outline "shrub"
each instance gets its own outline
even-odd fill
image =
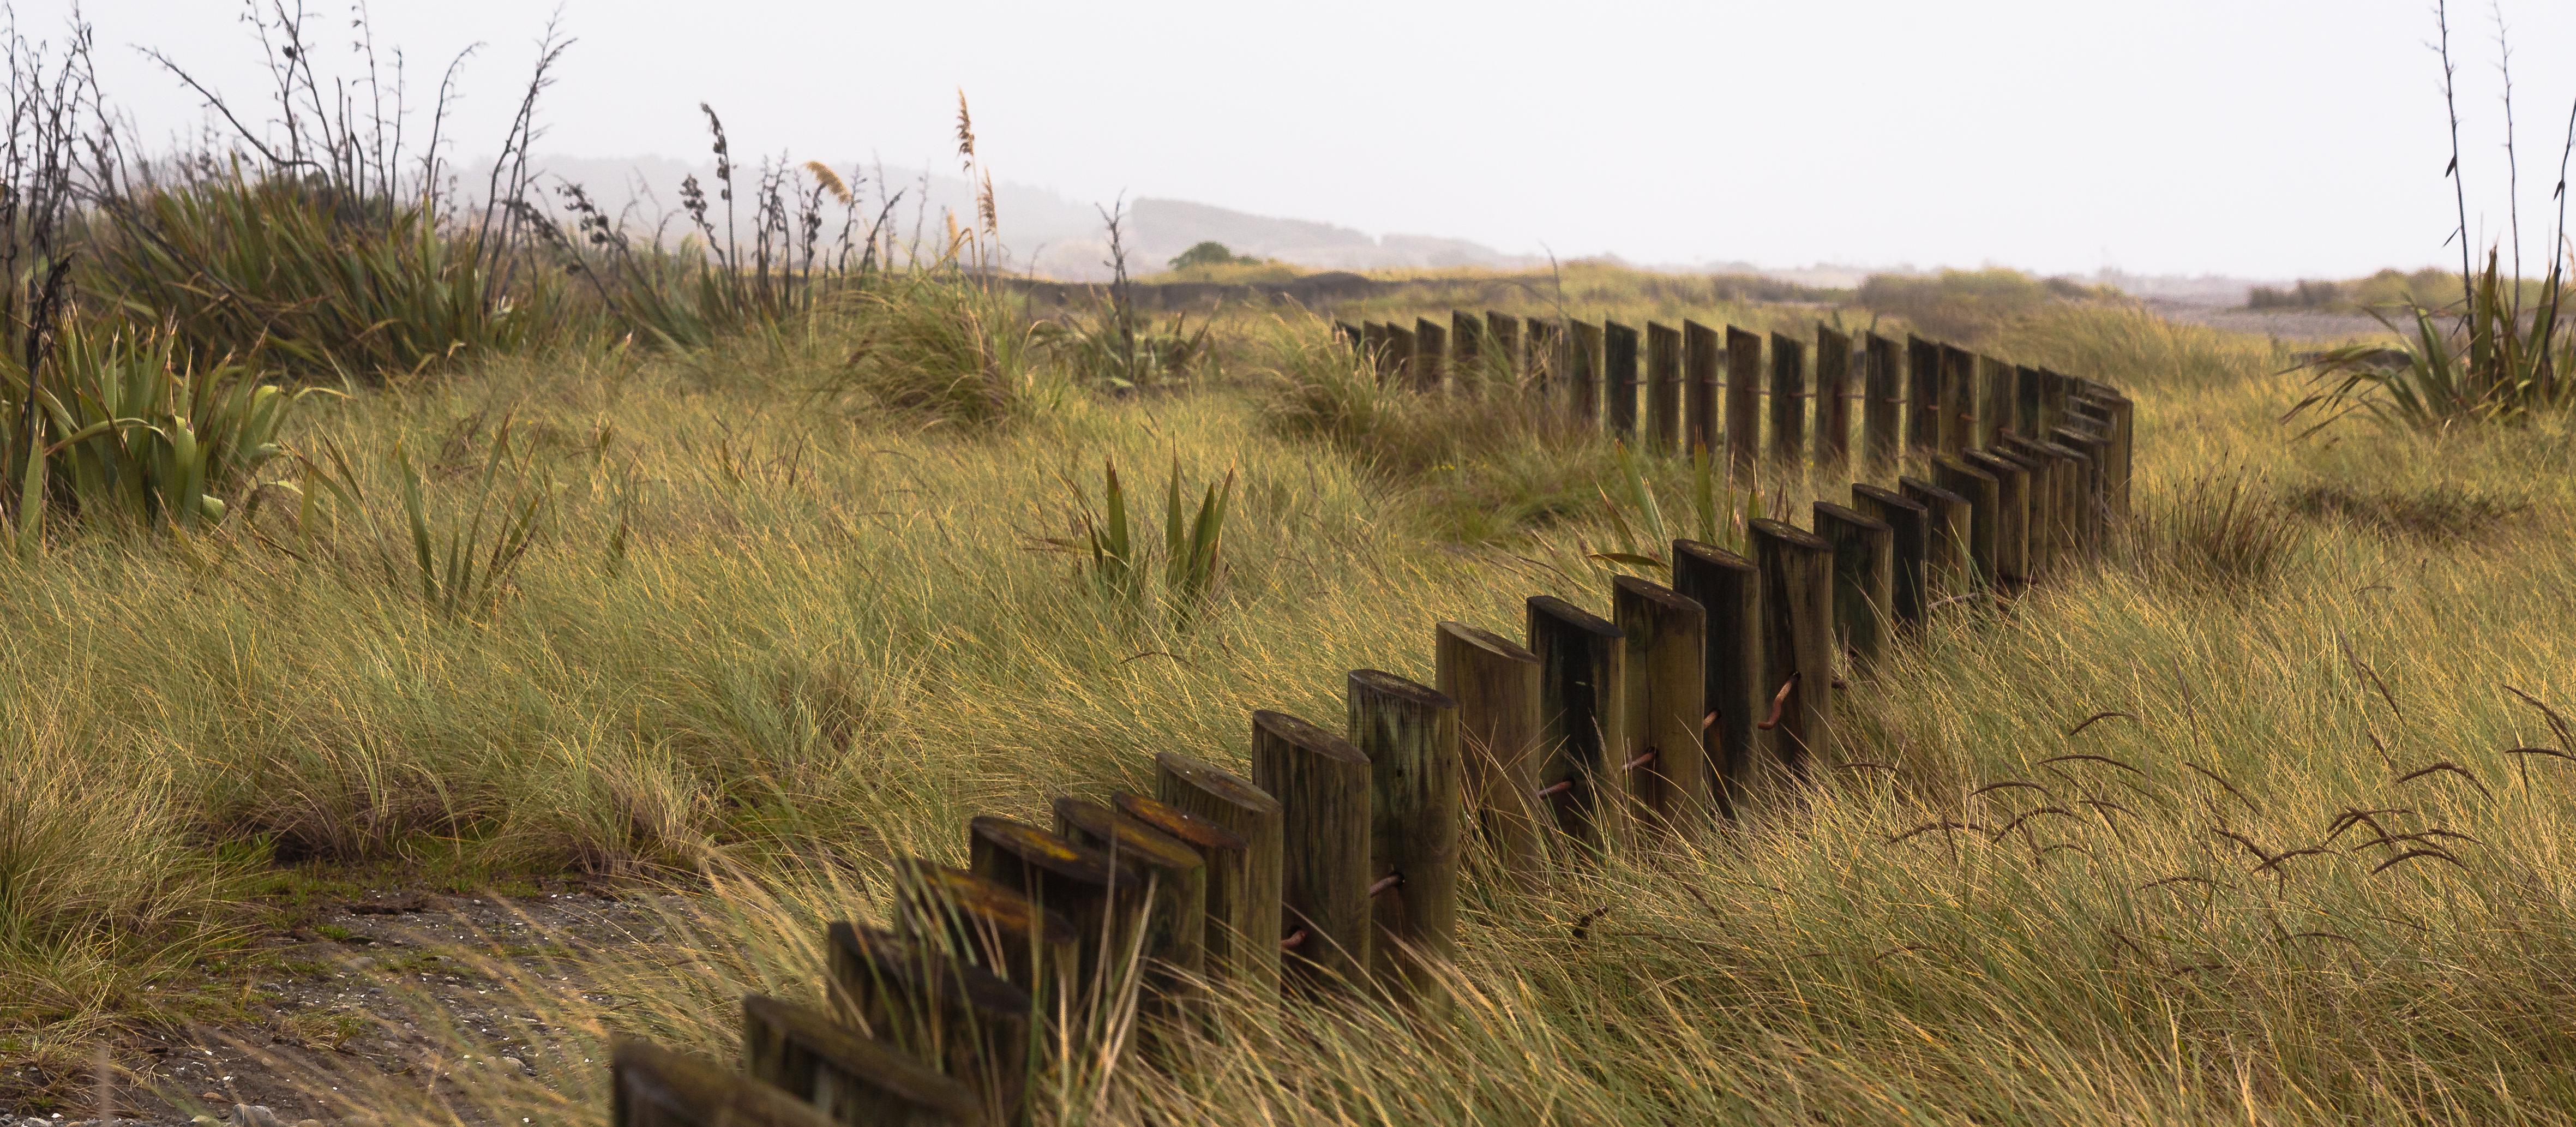
[[[1168,261],[1173,270],[1234,265],[1259,265],[1262,260],[1253,256],[1238,256],[1222,243],[1214,241],[1201,241]]]

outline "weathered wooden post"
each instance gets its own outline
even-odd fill
[[[1760,572],[1751,561],[1725,549],[1692,540],[1677,540],[1672,544],[1674,591],[1704,609],[1703,697],[1707,713],[1703,735],[1709,782],[1706,797],[1719,812],[1731,815],[1740,805],[1751,779],[1757,723],[1768,703],[1760,688],[1763,646],[1763,625]]]
[[[1526,381],[1532,388],[1544,390],[1553,388],[1564,368],[1562,330],[1558,322],[1533,317],[1525,320],[1523,369]]]
[[[1847,464],[1851,389],[1849,368],[1852,351],[1850,337],[1819,324],[1817,331],[1815,396],[1816,462],[1821,469],[1838,470]]]
[[[833,1127],[835,1120],[778,1088],[729,1071],[694,1056],[673,1052],[639,1038],[621,1037],[612,1042],[611,1071],[611,1127]]]
[[[1898,464],[1902,454],[1902,361],[1895,341],[1872,332],[1866,334],[1863,354],[1865,394],[1863,446],[1870,470],[1874,473],[1887,472]]]
[[[2042,412],[2040,425],[2034,436],[2044,438],[2057,428],[2065,424],[2074,381],[2051,369],[2041,368]]]
[[[1970,452],[1963,456],[1967,463],[1996,478],[2000,513],[1996,528],[1995,569],[2000,588],[2008,592],[2021,590],[2031,580],[2029,533],[2030,502],[2029,497],[2030,466],[2011,453],[2000,449]]]
[[[1755,561],[1762,574],[1765,647],[1763,683],[1770,687],[1774,712],[1764,718],[1771,726],[1774,758],[1793,778],[1804,781],[1831,763],[1834,667],[1831,545],[1810,533],[1778,521],[1760,519],[1749,526]]]
[[[1647,446],[1658,455],[1671,455],[1678,449],[1685,456],[1690,451],[1681,441],[1682,432],[1681,335],[1669,326],[1651,322],[1647,325],[1648,418]]]
[[[2052,444],[2016,435],[2005,438],[2001,449],[2030,465],[2028,530],[2030,570],[2033,580],[2048,577],[2063,565],[2063,536],[2062,517],[2065,482],[2064,467]]]
[[[1540,675],[1538,658],[1524,647],[1491,632],[1454,622],[1440,622],[1436,628],[1437,688],[1457,702],[1461,747],[1476,824],[1495,850],[1506,872],[1525,883],[1534,878],[1539,866],[1539,789]]]
[[[1942,453],[1955,454],[1972,446],[1976,424],[1975,405],[1977,401],[1975,385],[1976,369],[1973,355],[1953,345],[1943,344],[1941,348],[1942,366],[1943,414],[1940,449]]]
[[[1898,480],[1902,495],[1926,508],[1925,582],[1926,614],[1966,595],[1972,588],[1972,566],[1969,548],[1972,516],[1970,500],[1927,481],[1909,477]]]
[[[1890,618],[1899,630],[1920,629],[1933,599],[1927,573],[1931,524],[1928,509],[1899,491],[1858,482],[1852,486],[1854,510],[1887,525],[1891,529],[1890,546],[1891,593]]]
[[[1727,330],[1727,375],[1725,389],[1725,441],[1730,460],[1737,469],[1749,471],[1757,465],[1760,449],[1758,442],[1760,382],[1761,339],[1758,335],[1729,326]]]
[[[1941,345],[1910,334],[1907,339],[1907,453],[1926,457],[1940,449],[1942,432],[1942,372]]]
[[[1149,901],[1142,915],[1143,934],[1137,952],[1149,962],[1147,982],[1159,991],[1170,992],[1177,977],[1171,971],[1193,976],[1203,973],[1207,872],[1204,860],[1189,846],[1116,811],[1103,802],[1063,795],[1052,802],[1056,835],[1103,853],[1138,879],[1148,882]]]
[[[1610,432],[1634,446],[1638,430],[1639,340],[1636,329],[1614,321],[1605,321],[1603,328],[1606,415]]]
[[[2102,549],[2107,519],[2107,468],[2110,458],[2110,442],[2090,426],[2073,425],[2056,428],[2051,434],[2056,443],[2074,452],[2078,459],[2078,504],[2071,520],[2087,557],[2098,557]]]
[[[1462,311],[1453,310],[1449,335],[1451,352],[1450,379],[1453,390],[1461,394],[1474,395],[1481,391],[1481,385],[1486,382],[1484,324],[1478,316]]]
[[[1616,838],[1620,793],[1613,758],[1626,744],[1624,700],[1625,671],[1623,637],[1615,625],[1555,597],[1542,595],[1527,600],[1528,647],[1540,662],[1540,743],[1545,752],[1539,788],[1560,830],[1587,847],[1603,848]]]
[[[1335,320],[1333,326],[1336,338],[1340,343],[1356,352],[1363,351],[1365,342],[1362,329],[1345,321]]]
[[[2038,369],[2026,366],[2016,366],[2013,370],[2015,392],[2012,433],[2025,438],[2030,438],[2042,433],[2041,420],[2044,398],[2043,379]]]
[[[2016,412],[2017,389],[2013,367],[1992,357],[1979,355],[1977,362],[1983,370],[1976,436],[1970,447],[1979,448],[1994,445],[2002,433],[2010,429]]]
[[[919,858],[903,858],[894,863],[895,919],[906,935],[944,937],[945,946],[967,962],[989,970],[1030,993],[1071,985],[1078,963],[1079,937],[1073,925],[1060,913],[1040,907],[1024,895],[988,879]]]
[[[814,1107],[836,1123],[847,1125],[964,1125],[985,1123],[984,1108],[967,1086],[881,1041],[862,1036],[819,1011],[764,995],[748,994],[742,1000],[743,1073]]]
[[[1143,885],[1103,854],[1028,824],[1000,816],[982,815],[969,820],[971,872],[1024,895],[1044,908],[1061,913],[1076,928],[1080,952],[1078,974],[1084,987],[1098,982],[1116,966],[1143,900]]]
[[[1806,425],[1807,401],[1803,342],[1775,332],[1771,337],[1772,369],[1770,424],[1774,462],[1784,467],[1794,467],[1803,459]]]
[[[1842,651],[1851,654],[1854,670],[1866,670],[1876,663],[1885,645],[1893,601],[1894,567],[1892,526],[1851,508],[1828,501],[1815,501],[1813,508],[1814,534],[1831,545],[1833,620]]]
[[[1207,932],[1210,972],[1242,980],[1260,991],[1275,992],[1281,977],[1280,939],[1283,935],[1284,824],[1279,801],[1252,781],[1176,751],[1156,754],[1157,796],[1161,801],[1234,834],[1246,842],[1240,895],[1230,899],[1230,917]]]
[[[1386,328],[1388,371],[1387,381],[1403,387],[1419,388],[1418,343],[1412,330],[1390,323]]]
[[[1447,331],[1442,325],[1426,318],[1418,318],[1413,334],[1415,345],[1411,376],[1414,389],[1424,392],[1437,392],[1443,388],[1446,369],[1447,347]]]
[[[1571,416],[1580,428],[1590,430],[1599,427],[1603,332],[1599,325],[1578,321],[1568,321],[1566,343],[1569,392],[1571,396]]]
[[[1999,481],[1995,475],[1968,462],[1963,453],[1935,459],[1932,468],[1934,483],[1967,499],[1970,507],[1970,522],[1967,542],[1972,584],[1968,590],[1994,586],[1999,582],[1999,555],[2001,542],[2002,504]]]
[[[1708,791],[1702,730],[1705,714],[1706,614],[1701,606],[1669,588],[1632,575],[1614,577],[1614,622],[1624,636],[1626,673],[1623,726],[1629,740],[1621,765],[1627,795],[1637,806],[1647,824],[1674,831],[1686,826],[1704,805]]]
[[[1374,321],[1365,321],[1362,326],[1362,352],[1366,367],[1375,381],[1382,384],[1388,379],[1390,356],[1385,324]]]
[[[1508,382],[1516,383],[1528,373],[1522,342],[1521,324],[1518,318],[1495,311],[1488,311],[1484,314],[1493,376],[1499,381],[1508,378]]]
[[[1124,818],[1140,823],[1187,847],[1200,858],[1204,883],[1202,917],[1198,931],[1202,970],[1213,980],[1231,975],[1234,937],[1244,932],[1243,916],[1250,864],[1250,842],[1232,830],[1159,799],[1126,792],[1114,793],[1110,805]]]
[[[1030,994],[980,968],[946,958],[922,944],[843,920],[827,925],[825,941],[830,1001],[845,1022],[901,1049],[964,1085],[989,1110],[988,1121],[997,1124],[1014,1122],[1027,1075],[1033,1023],[1042,1020]],[[1053,992],[1057,979],[1051,979],[1047,999],[1051,1006],[1060,1000]]]
[[[1684,377],[1686,384],[1684,455],[1703,448],[1716,457],[1720,433],[1721,343],[1716,331],[1695,321],[1685,320],[1682,335]]]
[[[1256,784],[1277,798],[1283,814],[1283,918],[1292,930],[1281,942],[1288,954],[1283,961],[1288,981],[1311,990],[1333,984],[1358,985],[1371,961],[1370,862],[1370,761],[1342,738],[1294,716],[1266,710],[1253,714],[1252,762]]]
[[[1443,693],[1390,673],[1361,669],[1347,675],[1348,739],[1369,761],[1371,775],[1369,889],[1374,926],[1370,969],[1377,981],[1390,987],[1402,984],[1418,997],[1429,993],[1439,967],[1455,960],[1457,887],[1460,863],[1461,781],[1458,704]]]

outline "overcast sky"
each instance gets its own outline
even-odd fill
[[[1137,0],[1085,3],[566,0],[560,14],[575,43],[543,108],[548,150],[593,157],[703,154],[702,99],[722,111],[740,154],[767,151],[950,167],[956,90],[964,88],[993,174],[1093,201],[1146,194],[1391,232],[1467,237],[1511,252],[1614,253],[1635,261],[2017,266],[2038,271],[2334,276],[2452,261],[2448,150],[2430,8],[2417,0],[1722,0],[1702,3],[1343,2],[1225,3]],[[199,121],[200,103],[131,48],[158,46],[230,92],[256,93],[255,54],[230,0],[90,0],[105,81],[154,137]],[[437,67],[468,42],[487,44],[465,71],[457,156],[489,154],[550,10],[539,0],[375,0],[379,43],[406,47],[424,99]],[[2542,250],[2576,76],[2576,2],[2510,0],[2527,247]],[[2492,13],[2454,6],[2472,222],[2500,237],[2506,202]],[[70,11],[62,0],[17,0],[26,30],[52,36]],[[318,0],[311,10],[345,45],[346,6]]]

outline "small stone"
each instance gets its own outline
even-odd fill
[[[200,1092],[200,1098],[212,1101],[220,1101],[223,1097],[219,1092]]]
[[[272,1110],[263,1105],[235,1104],[231,1117],[234,1127],[281,1127]]]
[[[525,1074],[533,1075],[534,1071],[526,1062],[518,1058],[509,1056],[504,1056],[499,1058],[500,1063]]]

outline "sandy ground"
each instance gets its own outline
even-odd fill
[[[2166,300],[2149,300],[2146,307],[2169,320],[2199,324],[2229,331],[2249,333],[2285,340],[2320,342],[2342,342],[2357,337],[2383,335],[2387,331],[2375,318],[2360,314],[2291,310],[2256,310],[2205,305]]]

